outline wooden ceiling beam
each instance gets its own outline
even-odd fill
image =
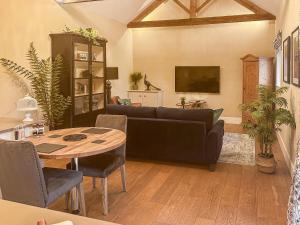
[[[276,20],[276,17],[274,15],[258,6],[254,3],[248,0],[233,0],[236,2],[248,9],[256,14],[267,14],[271,16],[272,15]]]
[[[81,3],[85,3],[99,1],[104,1],[102,0],[85,0],[71,1],[68,2],[56,0],[59,4],[72,4]]]
[[[173,0],[176,4],[189,14],[190,14],[190,10],[179,0]]]
[[[197,15],[197,0],[190,0],[190,18],[195,18]]]
[[[274,20],[273,16],[262,14],[264,15],[258,14],[245,14],[245,15],[223,16],[217,17],[195,18],[185,19],[167,20],[147,21],[143,21],[131,22],[126,26],[129,28],[135,28],[156,27],[162,27],[183,26],[203,25],[216,24],[234,23],[241,22],[258,21],[267,20]]]
[[[205,7],[210,3],[213,1],[211,0],[207,0],[201,4],[197,9],[196,11],[197,13]]]
[[[133,21],[141,21],[152,12],[157,8],[163,3],[167,0],[153,0],[153,2],[148,5],[140,14],[133,19]]]

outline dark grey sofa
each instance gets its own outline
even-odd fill
[[[107,114],[123,115],[127,115],[128,119],[127,138],[127,157],[131,157],[152,160],[156,160],[172,162],[192,163],[209,165],[211,170],[213,170],[218,160],[223,143],[224,127],[224,121],[220,120],[213,124],[213,110],[209,109],[194,109],[190,110],[160,107],[156,108],[152,107],[138,107],[118,105],[107,105]]]

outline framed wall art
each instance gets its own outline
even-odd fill
[[[290,36],[284,40],[283,45],[283,80],[284,82],[289,84],[290,82],[290,70],[291,60],[290,62],[291,54],[290,43],[291,39]]]
[[[291,47],[292,45],[291,54],[291,80],[292,84],[293,84],[299,87],[300,85],[300,80],[299,76],[300,70],[299,62],[300,64],[299,57],[300,50],[299,47],[299,27],[297,27],[297,29],[293,31],[291,38]]]

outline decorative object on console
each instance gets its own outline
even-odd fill
[[[284,82],[289,84],[290,82],[290,67],[291,63],[290,58],[291,54],[290,43],[290,36],[284,40],[283,45],[283,80]]]
[[[63,96],[60,91],[59,86],[60,77],[63,77],[62,70],[63,72],[63,60],[62,56],[58,54],[51,60],[51,58],[43,59],[39,59],[37,52],[32,43],[31,42],[27,55],[30,64],[31,70],[29,70],[23,67],[18,65],[14,62],[10,60],[2,58],[0,59],[0,63],[7,69],[12,72],[22,76],[28,79],[35,94],[34,99],[35,97],[42,111],[43,116],[45,123],[50,129],[54,129],[62,123],[62,119],[65,112],[71,103],[71,98],[67,96]]]
[[[144,83],[146,87],[146,91],[150,91],[151,89],[149,88],[153,88],[154,90],[161,91],[161,89],[155,86],[150,82],[147,80],[147,76],[145,73],[144,79]]]
[[[191,106],[191,104],[186,102],[186,97],[180,97],[180,103],[177,103],[176,106],[179,106],[177,107],[184,109],[192,107]]]
[[[182,108],[184,108],[186,103],[186,98],[185,97],[181,97],[180,100],[181,100],[180,105],[181,103]]]
[[[27,95],[23,98],[18,100],[17,105],[17,110],[20,111],[25,112],[25,117],[23,121],[25,123],[29,123],[33,122],[33,120],[31,116],[31,112],[34,111],[35,111],[39,108],[38,107],[36,99],[33,98],[28,95]]]
[[[204,100],[192,100],[188,102],[191,104],[191,108],[194,109],[199,109],[204,108],[204,106],[207,102]]]
[[[276,162],[273,155],[272,150],[272,146],[276,139],[276,131],[280,131],[280,125],[287,125],[293,128],[296,128],[295,120],[292,114],[287,108],[287,101],[284,97],[280,96],[287,91],[287,87],[282,87],[275,90],[271,87],[261,85],[258,88],[258,93],[259,99],[247,104],[242,104],[242,111],[245,111],[249,113],[250,117],[248,121],[243,123],[244,128],[250,136],[258,140],[261,152],[259,153],[257,161],[258,170],[264,173],[274,173],[276,169]]]
[[[119,77],[118,71],[118,67],[107,67],[106,70],[107,71],[106,74],[106,90],[107,96],[106,94],[107,100],[106,102],[109,104],[111,103],[111,90],[112,86],[111,85],[111,81],[109,80],[117,80]]]
[[[291,42],[292,49],[291,54],[291,68],[292,80],[292,84],[299,87],[300,85],[300,70],[299,72],[300,67],[300,63],[299,56],[300,58],[299,43],[299,27],[297,27],[293,32],[291,38],[292,39]]]
[[[130,75],[131,89],[134,90],[138,90],[138,83],[143,77],[141,73],[142,72],[135,72],[131,74]]]
[[[206,104],[206,101],[204,100],[191,100],[187,102],[186,103],[186,99],[185,97],[181,97],[180,100],[181,100],[179,104],[178,102],[176,105],[177,106],[184,109],[202,109],[204,108],[204,104]],[[182,98],[184,98],[184,101],[182,101]]]

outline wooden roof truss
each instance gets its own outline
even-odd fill
[[[147,21],[143,21],[143,19],[168,0],[153,0],[143,11],[130,22],[128,23],[127,28],[158,27],[185,26],[198,25],[219,24],[226,23],[232,23],[254,21],[271,20],[275,20],[276,18],[273,14],[261,8],[249,0],[233,0],[254,13],[250,14],[234,15],[227,16],[205,17],[197,18],[197,14],[204,9],[215,0],[205,0],[202,4],[198,5],[196,0],[190,0],[190,8],[188,8],[179,0],[169,0],[169,1],[173,1],[184,11],[189,14],[189,18],[185,19],[163,20]]]

